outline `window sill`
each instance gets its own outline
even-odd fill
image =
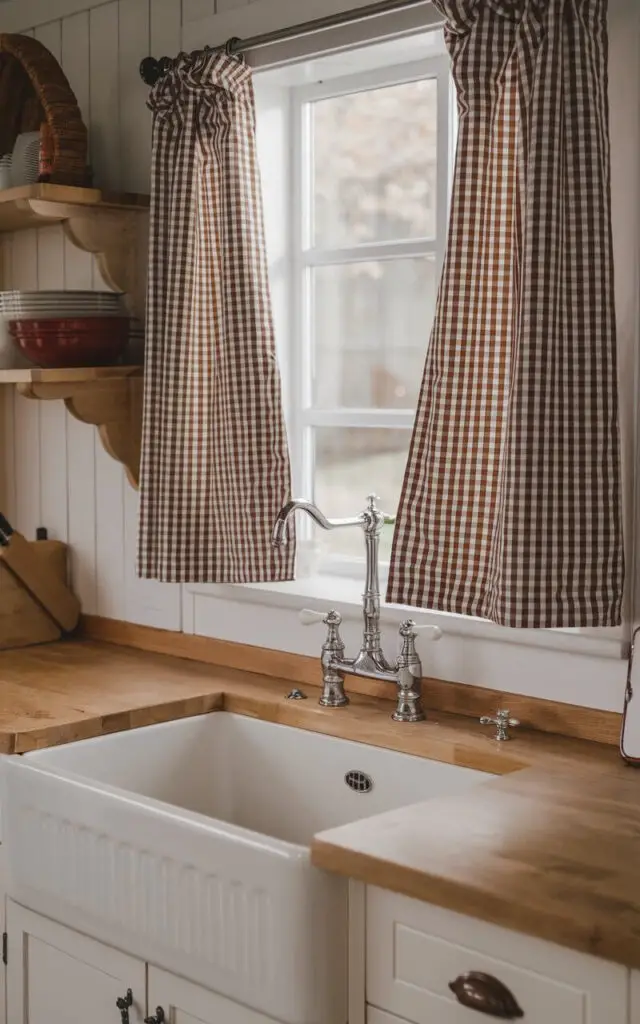
[[[595,629],[515,629],[499,626],[486,620],[439,611],[425,611],[415,608],[387,604],[383,602],[381,616],[382,626],[395,627],[404,619],[410,616],[419,625],[427,624],[438,625],[446,635],[505,643],[525,647],[538,648],[619,660],[626,658],[628,652],[622,627]],[[188,584],[184,587],[189,594],[223,598],[230,601],[297,611],[306,606],[313,605],[319,610],[337,607],[345,620],[359,619],[362,613],[361,602],[362,582],[352,578],[324,574],[279,584],[267,583],[234,585]]]

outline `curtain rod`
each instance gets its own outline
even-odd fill
[[[244,39],[234,37],[225,44],[213,47],[207,46],[200,50],[192,51],[190,56],[195,57],[212,50],[225,50],[229,53],[237,53],[304,35],[345,25],[364,19],[416,6],[426,0],[378,0],[369,5],[322,17]],[[157,59],[149,55],[141,61],[139,70],[141,77],[147,85],[151,86],[171,68],[177,58],[161,57]]]

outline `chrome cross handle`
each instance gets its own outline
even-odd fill
[[[482,716],[479,720],[481,725],[495,725],[497,730],[495,737],[496,741],[506,741],[510,739],[509,729],[514,728],[520,725],[520,721],[515,718],[510,718],[510,713],[508,709],[499,709],[496,713],[496,717]]]

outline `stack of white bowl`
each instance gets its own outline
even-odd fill
[[[12,166],[12,155],[11,153],[0,156],[0,190],[7,189],[13,186],[11,170]]]
[[[13,320],[82,319],[90,317],[124,317],[128,315],[121,294],[107,291],[43,291],[39,292],[12,290],[0,292],[0,368],[19,368],[31,365],[20,352],[9,332],[8,323]]]

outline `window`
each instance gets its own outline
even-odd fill
[[[433,56],[391,64],[393,49],[378,46],[312,62],[287,89],[288,119],[287,170],[289,214],[287,256],[283,261],[269,229],[268,190],[275,170],[264,165],[274,154],[273,117],[267,158],[261,150],[271,276],[277,327],[284,261],[288,279],[288,342],[280,357],[287,382],[289,434],[295,494],[313,499],[328,517],[352,516],[364,507],[367,494],[375,490],[385,511],[396,512],[432,321],[446,233],[450,167],[451,91],[448,60],[442,53],[442,33],[430,32],[414,42],[412,52],[433,52]],[[322,571],[359,575],[364,554],[359,530],[324,533],[299,517],[299,534],[303,544],[314,533]],[[383,531],[381,561],[389,560],[392,527]],[[385,54],[376,67],[376,52]]]
[[[386,512],[396,506],[414,415],[410,388],[419,388],[431,325],[432,305],[414,354],[417,370],[401,374],[418,338],[403,329],[410,316],[396,296],[396,334],[365,336],[357,321],[362,307],[368,313],[370,296],[383,300],[372,275],[393,271],[405,289],[410,262],[434,261],[434,287],[443,257],[456,126],[454,92],[437,13],[430,3],[406,9],[421,20],[405,33],[396,12],[384,26],[381,17],[362,19],[346,39],[345,28],[301,38],[295,53],[293,41],[255,51],[264,63],[254,67],[256,123],[272,301],[289,432],[296,496],[313,497],[330,516],[348,516],[363,507],[366,493],[375,486]],[[420,624],[441,624],[444,641],[425,653],[430,674],[511,689],[516,678],[521,691],[576,703],[589,687],[603,707],[615,707],[620,690],[620,672],[605,661],[625,657],[624,629],[514,631],[466,616],[383,605],[382,617],[387,653],[392,653],[398,622],[409,615]],[[292,583],[235,585],[186,584],[183,629],[246,644],[248,620],[254,644],[316,656],[321,638],[316,630],[302,631],[297,618],[300,607],[339,608],[352,631],[361,623],[362,541],[359,531],[323,532],[298,516],[298,580]],[[377,150],[378,164],[358,146],[351,165],[333,159],[349,139],[351,110],[329,106],[329,101],[361,97],[361,102],[390,87],[435,80],[435,195],[431,225],[423,203],[418,216],[389,222],[389,206],[372,213],[371,206],[382,188],[392,190],[386,167],[398,167],[405,148]],[[637,288],[633,259],[622,244],[622,274],[615,275],[629,306]],[[343,283],[346,272],[360,264],[375,264],[358,290]],[[625,188],[614,189],[615,226],[629,221]],[[312,573],[304,539],[314,535],[323,557]],[[370,378],[369,361],[382,359],[384,386]],[[354,193],[364,205],[364,219],[354,224],[351,201]],[[367,366],[367,375],[347,369],[347,353]],[[327,205],[339,198],[347,210],[342,219],[334,207],[328,220]],[[318,314],[318,300],[329,306],[332,295],[331,322]],[[356,337],[370,352],[352,354]],[[384,536],[382,557],[388,556],[391,536]],[[614,180],[624,161],[612,162]],[[401,109],[402,124],[412,126],[405,109]],[[389,374],[401,377],[390,389]],[[623,343],[635,341],[627,331]]]

